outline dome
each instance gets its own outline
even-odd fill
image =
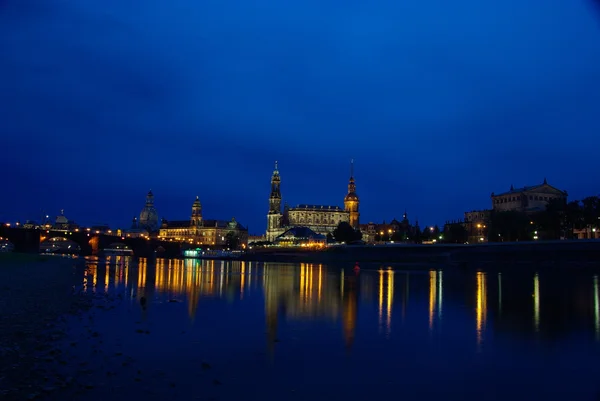
[[[155,231],[158,227],[159,218],[156,209],[152,206],[145,206],[140,213],[139,222],[139,227],[144,228],[149,231]]]
[[[64,210],[61,210],[61,214],[60,215],[56,217],[55,224],[67,224],[69,223],[68,219],[64,215]]]
[[[359,201],[358,195],[356,193],[352,192],[353,193],[349,193],[346,195],[344,200],[347,201]]]

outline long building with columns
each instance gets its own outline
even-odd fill
[[[228,235],[232,234],[238,239],[239,245],[243,246],[247,245],[248,237],[247,229],[233,218],[229,220],[203,219],[202,206],[198,196],[196,198],[191,207],[191,215],[189,220],[180,220],[170,221],[163,219],[162,220],[158,235],[159,239],[187,242],[196,245],[226,246],[228,241]]]
[[[319,205],[301,204],[295,207],[285,206],[282,212],[281,179],[276,161],[275,166],[271,179],[271,191],[269,199],[269,210],[267,218],[266,240],[272,241],[289,229],[295,227],[308,227],[316,233],[325,235],[334,231],[340,222],[348,222],[354,229],[359,229],[359,198],[356,192],[356,186],[354,178],[352,161],[347,193],[344,199],[344,207],[325,205]]]

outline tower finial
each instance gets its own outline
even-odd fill
[[[279,170],[278,169],[278,161],[275,161],[275,171]]]
[[[547,180],[545,176],[544,179],[543,184],[546,185],[547,184]]]
[[[350,172],[350,177],[353,177],[353,173],[354,169],[353,170],[354,164],[354,159],[351,159]]]

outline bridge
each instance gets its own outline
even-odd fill
[[[51,229],[47,230],[34,228],[28,229],[17,227],[8,227],[5,225],[0,227],[0,237],[8,239],[15,247],[15,252],[39,252],[40,244],[44,241],[54,238],[59,238],[72,241],[80,247],[79,255],[94,255],[116,243],[120,243],[125,245],[132,250],[135,256],[142,257],[149,257],[157,254],[163,257],[176,257],[181,255],[182,246],[179,242],[162,241],[157,239],[138,237],[134,238],[128,237],[124,237],[103,233],[84,230],[76,231],[72,231]]]

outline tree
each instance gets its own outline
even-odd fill
[[[227,248],[233,249],[237,249],[238,248],[240,243],[240,239],[238,235],[233,231],[229,231],[226,235],[225,237],[225,241]]]
[[[506,241],[525,241],[533,239],[533,231],[534,227],[530,224],[531,218],[524,213],[516,211],[509,211],[497,212],[493,211],[490,215],[489,234],[489,241],[493,242]]]
[[[337,242],[344,242],[348,243],[354,241],[362,239],[362,233],[353,229],[348,222],[340,222],[336,228],[333,232],[333,236]]]
[[[452,223],[447,225],[444,235],[445,235],[444,242],[455,243],[459,243],[463,244],[468,241],[468,232],[463,223]]]

